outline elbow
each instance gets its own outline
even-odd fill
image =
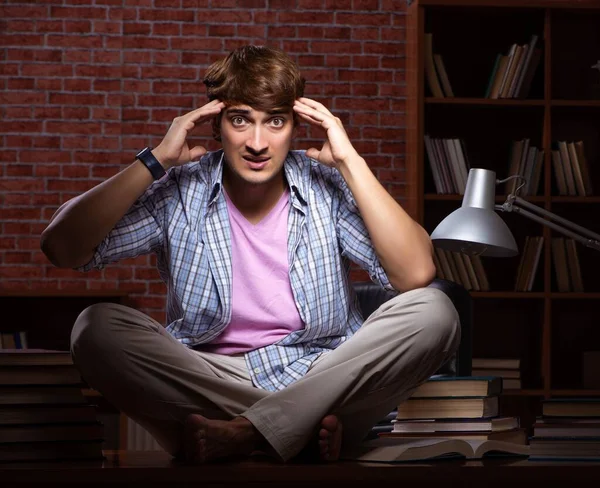
[[[433,260],[423,263],[402,277],[390,278],[390,282],[395,289],[401,292],[404,292],[420,288],[424,288],[431,284],[436,277],[437,271]]]
[[[72,269],[81,266],[87,262],[77,258],[75,254],[71,252],[68,245],[48,227],[42,233],[40,239],[40,249],[50,262],[54,266],[58,268]]]

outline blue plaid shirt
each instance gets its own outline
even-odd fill
[[[246,362],[255,385],[270,391],[280,390],[303,376],[320,353],[334,349],[354,334],[363,322],[349,276],[351,261],[366,270],[373,281],[389,291],[393,289],[377,257],[351,192],[339,172],[306,157],[303,151],[291,151],[283,165],[290,192],[290,210],[288,220],[288,256],[290,281],[297,308],[305,326],[273,344],[245,353]],[[231,318],[232,269],[230,230],[225,197],[222,190],[223,151],[205,154],[199,162],[171,168],[165,177],[151,185],[99,245],[92,260],[78,270],[102,269],[106,264],[148,253],[156,253],[159,273],[167,286],[167,330],[185,346],[194,347],[212,340],[226,328]]]

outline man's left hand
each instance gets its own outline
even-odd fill
[[[358,154],[349,139],[340,119],[332,114],[324,105],[309,98],[301,97],[295,101],[294,110],[301,118],[305,120],[313,126],[320,127],[326,131],[327,139],[320,150],[315,148],[311,148],[306,151],[306,155],[311,158],[316,160],[325,165],[338,168],[340,164],[345,164],[352,158],[358,157]]]

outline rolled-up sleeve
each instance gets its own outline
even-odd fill
[[[164,207],[170,187],[168,182],[164,183],[160,181],[153,184],[134,204],[113,228],[97,247],[91,260],[86,264],[73,269],[84,272],[93,269],[103,269],[107,264],[149,253],[163,245],[164,237]]]
[[[336,227],[342,255],[366,271],[372,281],[387,290],[394,291],[388,277],[377,256],[368,232],[351,191],[338,171],[333,174],[332,181],[337,189],[339,199],[338,206]]]

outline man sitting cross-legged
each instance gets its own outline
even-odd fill
[[[321,460],[336,461],[345,447],[362,441],[373,425],[404,400],[454,353],[460,340],[459,317],[448,296],[428,285],[435,276],[430,237],[383,188],[351,143],[341,123],[324,105],[304,96],[304,82],[295,63],[283,52],[265,47],[244,46],[208,68],[205,78],[209,102],[175,119],[158,147],[142,151],[130,166],[59,208],[42,234],[42,249],[54,265],[86,271],[142,254],[156,254],[158,270],[167,287],[167,323],[163,325],[132,307],[107,303],[92,305],[81,313],[72,330],[72,355],[85,380],[111,403],[150,432],[167,452],[188,462],[201,463],[264,451],[285,462],[314,447]],[[372,281],[384,289],[402,292],[367,317],[361,317],[349,274],[352,262],[367,271]],[[323,129],[324,142],[321,148],[291,150],[295,130],[301,122]],[[212,152],[188,146],[187,139],[196,126],[209,121],[223,148]]]

